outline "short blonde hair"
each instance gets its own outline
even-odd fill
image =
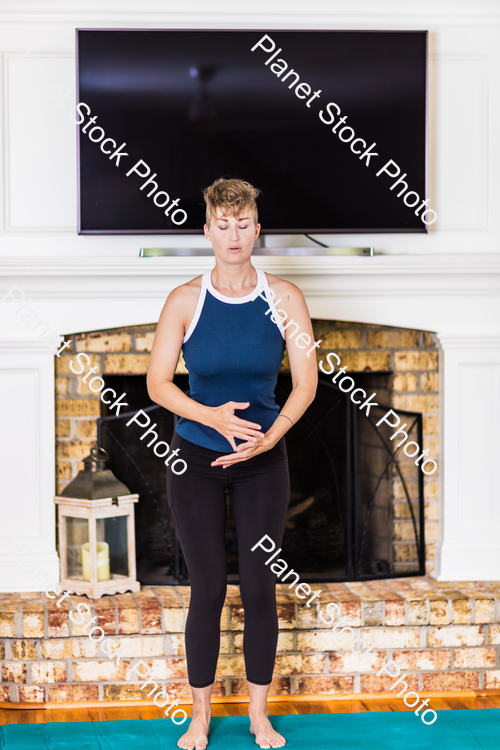
[[[231,179],[219,178],[207,188],[203,192],[206,205],[206,224],[210,227],[211,220],[215,218],[217,208],[221,208],[225,212],[237,218],[248,208],[251,212],[256,226],[258,222],[258,211],[256,203],[256,198],[260,195],[260,190],[254,187],[248,182],[238,179]]]

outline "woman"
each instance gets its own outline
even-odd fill
[[[221,179],[205,190],[206,212],[205,236],[213,245],[216,268],[171,291],[159,319],[148,374],[148,391],[153,401],[181,416],[171,446],[187,464],[188,470],[178,476],[168,470],[167,483],[169,503],[190,575],[191,597],[185,632],[188,673],[193,697],[192,722],[177,746],[190,750],[206,748],[211,713],[210,702],[220,644],[220,617],[226,594],[225,489],[229,487],[238,540],[240,588],[245,617],[243,646],[250,699],[250,731],[261,748],[282,747],[287,741],[273,729],[267,714],[267,699],[275,661],[278,632],[275,591],[276,576],[250,548],[267,533],[277,544],[282,540],[289,498],[289,476],[284,436],[312,402],[317,386],[316,360],[293,343],[288,348],[293,390],[280,413],[273,396],[286,344],[298,329],[312,338],[312,326],[303,295],[295,285],[254,268],[250,255],[260,231],[255,200],[259,191],[239,179]],[[189,398],[172,382],[181,349],[190,377]],[[277,313],[273,293],[281,300],[283,318]],[[284,329],[281,319],[289,321]]]

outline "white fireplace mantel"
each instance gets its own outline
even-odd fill
[[[500,255],[472,255],[343,257],[319,256],[255,256],[254,265],[295,282],[305,295],[312,317],[422,329],[436,332],[440,347],[440,437],[441,525],[435,576],[450,580],[500,579],[500,272]],[[2,461],[3,500],[0,504],[0,591],[40,589],[23,563],[31,560],[51,581],[58,579],[58,567],[54,544],[54,391],[53,352],[15,315],[20,303],[7,299],[0,303],[0,393],[2,422],[10,427],[1,431],[0,454]],[[191,256],[162,258],[98,257],[0,258],[0,299],[16,284],[25,295],[24,302],[51,331],[62,334],[155,322],[169,290],[213,266],[212,258]]]
[[[437,331],[462,333],[500,330],[500,254],[471,255],[454,256],[399,256],[349,257],[321,256],[254,256],[254,264],[267,272],[282,276],[297,284],[306,297],[312,317],[365,322]],[[214,261],[208,256],[158,258],[90,257],[0,258],[2,290],[17,283],[36,304],[36,310],[59,333],[102,329],[130,324],[150,323],[157,320],[164,300],[171,289],[212,267]],[[0,332],[17,324],[12,318],[8,323],[4,312],[0,317]]]

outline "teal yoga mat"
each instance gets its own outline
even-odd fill
[[[434,724],[427,726],[412,712],[387,712],[344,714],[284,715],[271,717],[273,726],[287,738],[287,750],[423,750],[498,750],[500,746],[500,709],[440,711]],[[0,728],[0,750],[175,750],[177,740],[185,730],[187,723],[176,727],[169,719],[119,721],[6,725]],[[248,733],[248,717],[217,717],[212,720],[209,750],[251,750],[256,748],[253,736]]]

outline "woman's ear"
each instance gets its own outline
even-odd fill
[[[262,225],[258,224],[257,223],[255,231],[254,240],[255,240],[259,237],[261,226]]]
[[[203,228],[205,237],[208,241],[211,241],[209,229],[209,227],[206,223]]]

